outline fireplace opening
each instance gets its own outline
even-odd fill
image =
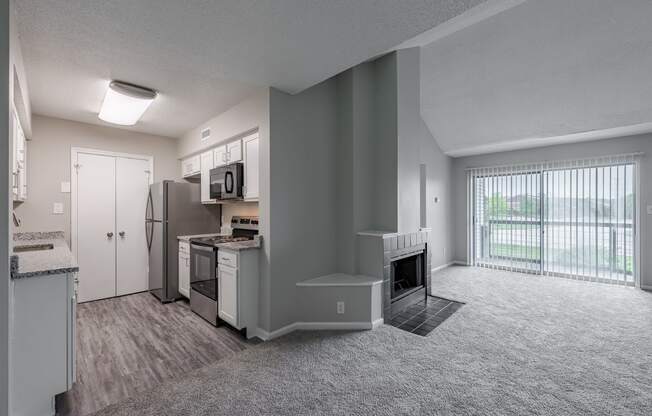
[[[393,303],[425,287],[424,260],[424,251],[419,253],[392,261],[391,286],[391,299]]]

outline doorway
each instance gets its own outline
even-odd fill
[[[473,264],[480,266],[632,286],[636,284],[637,239],[636,235],[637,213],[637,166],[635,156],[624,156],[605,159],[550,163],[533,166],[492,168],[470,171],[472,226],[472,254]]]
[[[117,153],[91,149],[73,148],[71,154],[71,248],[80,266],[79,279],[79,303],[144,291],[148,289],[148,258],[144,219],[148,189],[153,180],[153,156]]]

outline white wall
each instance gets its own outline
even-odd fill
[[[258,214],[260,218],[260,227],[259,232],[263,239],[263,246],[260,252],[259,319],[258,326],[265,331],[270,329],[270,284],[270,248],[272,244],[270,237],[270,134],[269,130],[270,94],[269,89],[264,89],[226,111],[216,116],[186,133],[177,143],[177,157],[182,158],[195,154],[229,140],[241,137],[254,130],[258,131],[260,143],[259,151],[260,193],[258,208]],[[203,143],[200,139],[200,132],[209,126],[211,130],[211,137]]]
[[[534,149],[498,153],[453,159],[454,213],[454,228],[455,248],[454,259],[461,261],[466,261],[466,232],[467,228],[466,219],[466,178],[465,169],[471,167],[477,167],[516,164],[532,162],[576,159],[636,152],[645,152],[641,164],[641,188],[639,196],[642,210],[640,228],[641,254],[641,284],[652,288],[652,256],[649,255],[652,249],[652,216],[646,214],[646,205],[652,205],[652,135],[635,136],[581,143],[560,145]]]
[[[16,231],[51,231],[60,230],[65,231],[67,240],[70,241],[70,193],[60,193],[61,182],[71,182],[70,153],[72,147],[80,147],[134,154],[150,155],[154,157],[154,181],[179,178],[180,164],[177,158],[177,142],[173,139],[132,132],[126,130],[99,126],[35,115],[33,115],[33,135],[27,146],[27,164],[28,196],[27,201],[17,204],[15,210],[22,221],[22,226]],[[64,206],[64,215],[51,214],[53,202],[62,202]]]

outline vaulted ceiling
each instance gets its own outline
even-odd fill
[[[424,46],[422,53],[422,116],[442,149],[450,155],[457,156],[547,145],[565,142],[652,131],[652,2],[644,0],[529,0],[506,11]]]
[[[160,96],[133,130],[176,137],[255,92],[258,87],[273,86],[292,93],[302,90],[383,52],[480,4],[486,0],[267,0],[180,1],[176,0],[16,0],[20,35],[33,109],[37,113],[72,120],[100,124],[97,115],[109,80],[118,79],[157,89]]]

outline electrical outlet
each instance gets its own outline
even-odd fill
[[[337,314],[344,314],[345,312],[345,303],[342,301],[338,301],[337,304]]]

